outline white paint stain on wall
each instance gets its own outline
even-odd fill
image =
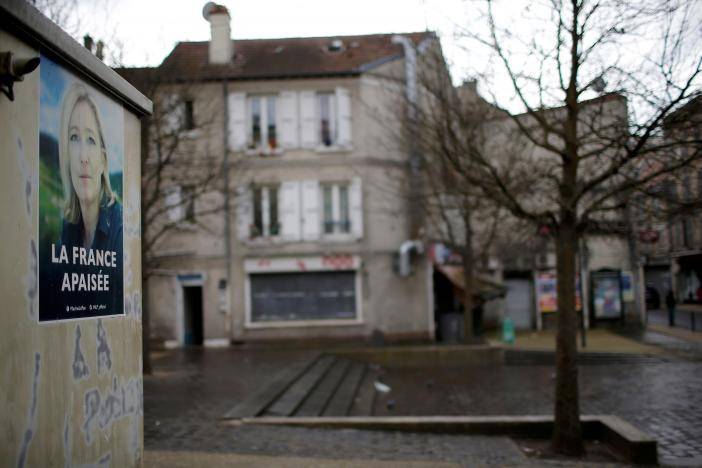
[[[40,374],[40,369],[41,357],[40,353],[35,353],[34,371],[34,375],[31,393],[31,404],[28,419],[28,423],[22,441],[22,443],[18,457],[17,468],[23,468],[25,465],[30,444],[36,431],[37,421],[36,417],[38,402],[38,390]]]
[[[81,348],[81,330],[79,325],[77,325],[75,331],[75,337],[74,358],[72,368],[73,376],[74,380],[78,380],[86,378],[90,375],[90,371]]]
[[[101,375],[103,371],[105,372],[109,371],[112,367],[111,350],[109,345],[107,333],[100,318],[97,323],[97,353],[98,375]]]
[[[115,422],[130,417],[134,418],[136,422],[132,421],[138,428],[140,419],[143,414],[143,385],[140,378],[130,378],[123,386],[118,382],[118,378],[114,376],[111,386],[102,393],[96,388],[89,389],[84,395],[84,419],[82,427],[86,444],[91,445],[94,439],[94,434],[98,429],[107,432]],[[137,440],[137,450],[139,445]]]

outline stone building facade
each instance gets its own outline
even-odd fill
[[[423,255],[412,253],[410,275],[400,275],[397,268],[400,246],[418,236],[406,195],[409,156],[398,143],[398,102],[416,72],[416,54],[439,43],[432,33],[256,40],[231,40],[230,15],[225,7],[213,4],[205,14],[212,27],[211,42],[179,42],[158,68],[117,70],[136,85],[145,75],[158,73],[160,83],[153,93],[155,103],[180,99],[179,115],[186,118],[193,158],[209,156],[221,159],[226,189],[186,202],[194,187],[174,186],[163,197],[173,227],[158,245],[155,256],[159,262],[148,279],[151,336],[173,346],[193,344],[224,345],[237,341],[327,338],[367,338],[380,334],[389,340],[424,340],[434,338],[431,266]],[[226,197],[225,209],[198,217],[204,206]],[[198,128],[198,123],[207,120],[209,129]]]

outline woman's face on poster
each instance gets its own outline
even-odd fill
[[[93,108],[86,102],[81,100],[77,102],[70,116],[68,131],[68,150],[70,161],[70,167],[71,181],[77,197],[82,202],[92,202],[99,197],[102,180],[102,176],[105,170],[105,161],[102,151],[97,121]]]

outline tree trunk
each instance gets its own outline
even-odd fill
[[[572,456],[581,456],[584,452],[580,420],[576,339],[577,335],[577,316],[575,308],[575,279],[577,243],[577,235],[572,217],[566,216],[558,230],[556,241],[557,246],[557,293],[558,325],[556,358],[555,422],[552,442],[555,452]]]
[[[464,336],[463,335],[464,342],[469,343],[475,341],[475,332],[473,324],[473,313],[472,313],[474,305],[474,284],[472,271],[466,268],[467,265],[472,265],[472,263],[467,263],[464,256],[464,289],[463,293],[464,313],[464,322],[463,326]]]
[[[475,289],[474,282],[474,255],[472,247],[472,227],[470,223],[469,215],[464,213],[464,247],[462,253],[462,258],[464,277],[463,303],[464,305],[464,336],[463,338],[465,342],[471,342],[475,340],[475,332],[473,324],[473,313]]]

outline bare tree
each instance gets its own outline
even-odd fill
[[[116,70],[154,102],[154,111],[152,116],[142,118],[141,158],[142,304],[143,372],[148,375],[151,371],[150,352],[149,279],[163,266],[166,259],[161,253],[169,238],[182,232],[189,234],[197,232],[221,236],[222,223],[219,215],[226,209],[222,152],[213,148],[214,136],[221,135],[221,119],[217,119],[219,103],[203,97],[196,85],[173,84],[169,80],[168,70],[157,68],[122,68]]]
[[[518,12],[510,1],[508,13],[497,12],[497,2],[486,0],[482,18],[488,27],[463,30],[464,37],[473,49],[486,51],[490,72],[486,79],[487,85],[498,83],[501,75],[506,86],[489,89],[492,108],[500,112],[495,118],[487,117],[477,140],[464,132],[459,111],[442,123],[445,145],[459,145],[460,150],[444,151],[463,185],[468,185],[516,218],[525,220],[550,232],[556,247],[558,286],[557,374],[553,447],[559,453],[578,455],[583,453],[576,358],[577,315],[575,309],[575,280],[577,247],[580,239],[588,232],[610,232],[623,225],[622,214],[639,194],[645,194],[653,181],[684,170],[701,157],[700,139],[661,139],[665,118],[690,100],[699,89],[702,58],[698,26],[699,8],[694,2],[646,1],[634,5],[619,0],[554,0],[540,4],[527,4]],[[535,26],[533,31],[514,31],[531,21]],[[682,152],[674,150],[682,145],[694,150]]]
[[[488,101],[458,98],[437,55],[423,53],[430,65],[419,69],[434,71],[432,75],[420,80],[418,100],[407,99],[408,110],[405,140],[423,154],[423,200],[429,200],[428,214],[444,216],[433,223],[450,244],[462,246],[466,279],[475,268],[473,235],[477,224],[488,232],[495,221],[504,229],[528,224],[551,237],[556,249],[558,286],[557,370],[553,445],[556,452],[573,455],[583,454],[576,357],[577,320],[575,291],[577,247],[586,234],[630,234],[630,209],[646,203],[650,196],[665,197],[669,208],[674,207],[671,190],[660,190],[661,182],[680,179],[702,155],[699,132],[664,132],[672,114],[695,98],[700,89],[702,57],[698,30],[700,10],[694,2],[647,1],[635,6],[616,0],[555,0],[541,4],[527,4],[518,11],[510,1],[507,22],[494,1],[487,0],[481,18],[488,27],[463,30],[465,42],[484,52]],[[472,284],[466,281],[466,305],[470,304]],[[531,21],[535,31],[516,31]]]

